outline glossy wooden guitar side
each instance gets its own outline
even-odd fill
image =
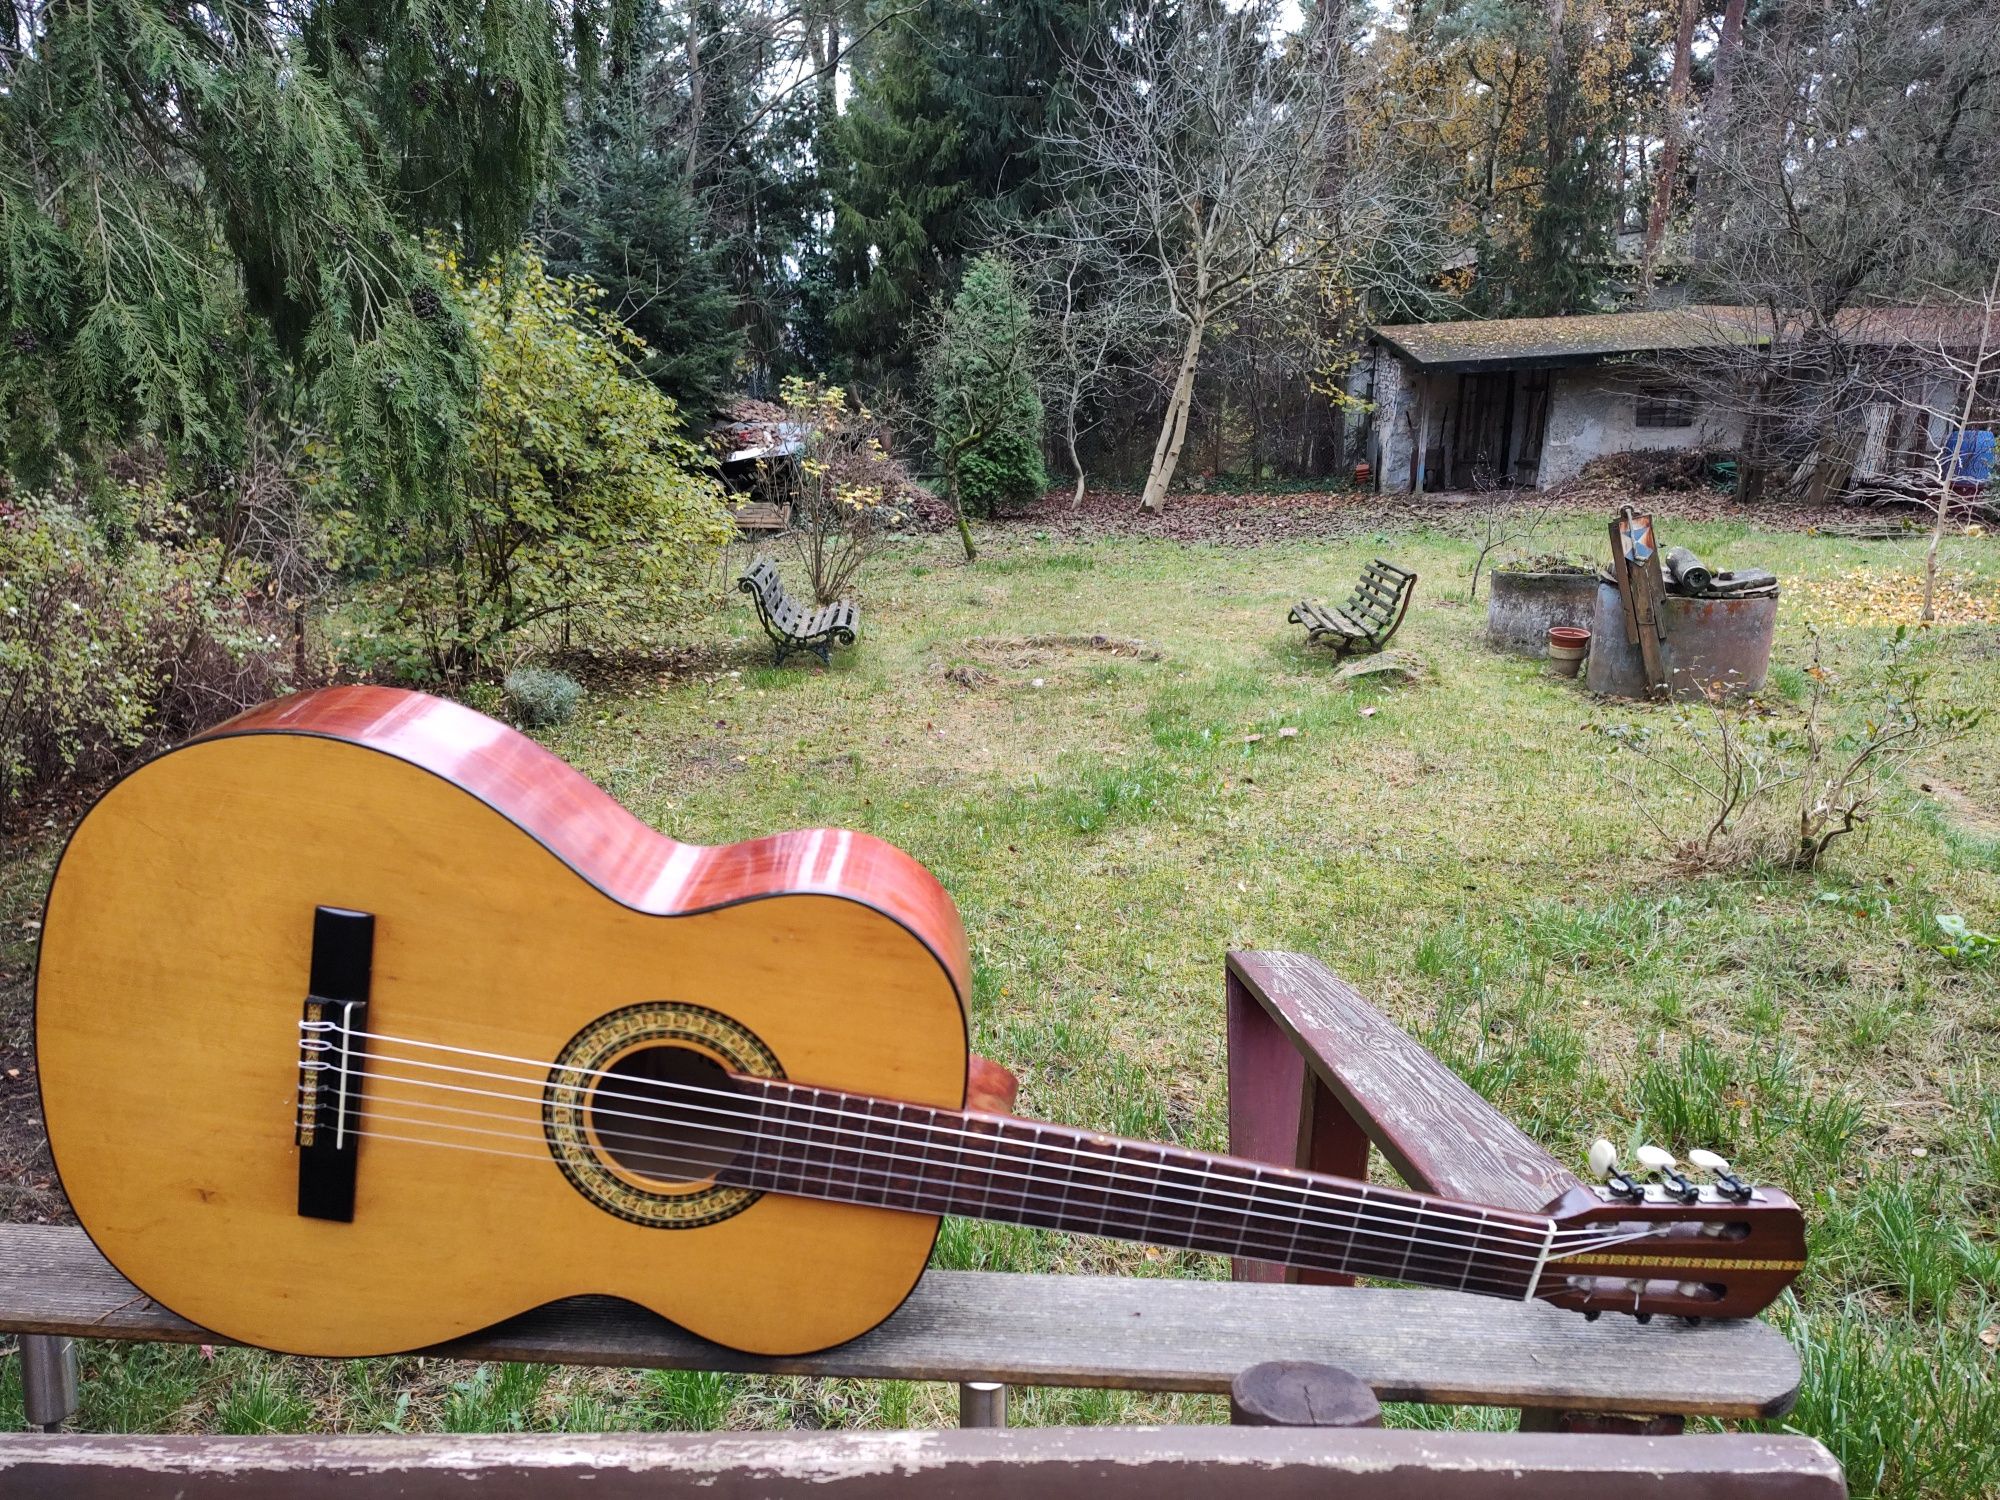
[[[907,1295],[925,1265],[938,1222],[931,1216],[767,1194],[733,1218],[688,1232],[629,1224],[598,1210],[543,1160],[366,1141],[352,1224],[300,1217],[293,1137],[300,1019],[315,906],[351,907],[376,914],[372,1028],[528,1059],[553,1059],[581,1027],[619,1006],[670,999],[720,1010],[756,1033],[793,1078],[925,1104],[959,1106],[966,1092],[966,942],[949,896],[917,862],[867,835],[817,830],[704,849],[659,836],[534,743],[470,711],[424,696],[352,686],[281,699],[141,768],[110,790],[74,833],[51,890],[37,983],[37,1041],[47,1123],[61,1180],[92,1237],[115,1266],[178,1314],[247,1342],[327,1355],[423,1347],[565,1295],[606,1292],[645,1305],[697,1333],[755,1353],[801,1352],[831,1345],[873,1327]],[[542,1129],[536,1103],[514,1104],[522,1131]]]

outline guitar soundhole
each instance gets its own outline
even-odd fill
[[[591,1092],[585,1111],[597,1146],[612,1163],[636,1177],[669,1184],[700,1182],[713,1178],[733,1161],[749,1139],[732,1119],[741,1109],[730,1075],[709,1056],[689,1048],[670,1044],[637,1048],[609,1065]]]

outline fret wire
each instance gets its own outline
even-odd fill
[[[1413,1248],[1395,1260],[1393,1252],[1363,1249],[1365,1264],[1353,1265],[1351,1249],[1344,1247],[1338,1267],[1328,1264],[1333,1252],[1320,1250],[1293,1251],[1286,1263],[1305,1267],[1408,1280],[1412,1261],[1446,1260],[1445,1269],[1430,1269],[1414,1279],[1433,1284],[1449,1277],[1452,1266],[1460,1268],[1460,1289],[1469,1290],[1475,1280],[1495,1291],[1518,1292],[1518,1279],[1510,1280],[1505,1272],[1483,1271],[1474,1276],[1477,1263],[1428,1251],[1418,1256]],[[1151,1238],[1162,1239],[1186,1249],[1221,1255],[1235,1254],[1242,1258],[1278,1259],[1274,1246],[1261,1243],[1253,1248],[1247,1241],[1250,1234],[1276,1233],[1239,1226],[1233,1231],[1192,1222],[1164,1227]],[[912,1203],[911,1211],[943,1214],[956,1211],[953,1203],[943,1190],[931,1189],[940,1201]],[[879,1196],[857,1191],[839,1201],[879,1202]],[[1089,1232],[1073,1222],[1040,1224],[1036,1227]],[[1021,1223],[1029,1218],[1026,1211],[1008,1221]],[[1054,1217],[1048,1210],[1033,1210],[1038,1217]],[[1113,1232],[1103,1237],[1125,1239],[1130,1235]]]
[[[852,1120],[852,1112],[826,1104],[821,1100],[851,1100],[863,1102],[854,1096],[839,1096],[831,1092],[798,1086],[790,1086],[790,1092],[783,1090],[750,1090],[766,1100],[778,1100],[786,1112],[786,1118],[792,1120],[802,1113],[819,1118],[830,1116]],[[1301,1174],[1291,1182],[1295,1190],[1304,1196],[1323,1196],[1328,1199],[1328,1204],[1318,1204],[1312,1211],[1317,1217],[1327,1213],[1366,1220],[1372,1192],[1369,1184],[1359,1184],[1361,1197],[1354,1201],[1361,1211],[1358,1215],[1351,1206],[1343,1206],[1336,1193],[1306,1181],[1306,1174]],[[1170,1148],[1155,1146],[1161,1156],[1154,1166],[1157,1175],[1148,1194],[1141,1194],[1129,1188],[1110,1188],[1110,1192],[1131,1198],[1145,1196],[1151,1200],[1158,1200],[1158,1187],[1169,1179],[1167,1174],[1176,1174],[1181,1181],[1182,1192],[1186,1192],[1189,1180],[1195,1176],[1191,1168],[1175,1163]],[[787,1129],[781,1144],[804,1144],[810,1153],[827,1163],[824,1179],[829,1191],[836,1181],[832,1175],[832,1165],[828,1160],[828,1152],[813,1150],[818,1142],[815,1135],[824,1130],[824,1134],[859,1134],[865,1138],[871,1132],[846,1128],[832,1122],[809,1126],[803,1142],[795,1142]],[[1479,1251],[1478,1240],[1494,1240],[1495,1236],[1481,1232],[1467,1232],[1454,1225],[1445,1230],[1452,1238],[1449,1243],[1442,1239],[1439,1244],[1447,1244],[1464,1252]],[[1024,1221],[1039,1224],[1051,1218],[1047,1210],[1034,1210],[1034,1218],[1028,1218],[1028,1186],[1014,1190],[1016,1201],[1016,1216]],[[1366,1224],[1355,1226],[1343,1226],[1337,1222],[1330,1224],[1321,1217],[1316,1224],[1317,1230],[1358,1234],[1367,1234],[1376,1238],[1397,1238],[1379,1230],[1370,1230]],[[1207,1206],[1206,1201],[1214,1173],[1208,1163],[1208,1158],[1202,1158],[1202,1178],[1198,1195],[1194,1201],[1194,1212],[1198,1212]],[[1034,1158],[1023,1160],[1018,1156],[996,1156],[996,1165],[988,1169],[988,1187],[995,1176],[1006,1176],[1006,1170],[997,1164],[999,1159],[1022,1166],[1033,1166]],[[1042,1136],[1042,1129],[1032,1125],[1036,1139],[1045,1155],[1052,1150],[1071,1157],[1073,1161],[1081,1154],[1069,1146],[1057,1146],[1051,1149]],[[480,1094],[491,1090],[467,1090],[451,1084],[438,1084],[424,1080],[408,1080],[397,1078],[387,1082],[402,1082],[430,1088],[443,1088],[452,1092],[470,1092]],[[810,1184],[810,1174],[803,1169],[807,1162],[802,1162],[800,1173],[800,1192],[806,1196],[838,1196],[838,1194],[817,1194]],[[943,1113],[928,1106],[918,1106],[930,1116],[927,1128],[935,1133]],[[854,1182],[857,1191],[862,1170],[870,1170],[860,1159],[867,1152],[854,1152]],[[1072,1224],[1060,1215],[1049,1225],[1058,1228],[1077,1228],[1084,1231],[1084,1226]],[[640,1120],[651,1120],[659,1117],[610,1110],[613,1117],[622,1114]],[[1235,1195],[1247,1202],[1256,1202],[1256,1194],[1246,1194],[1237,1191]],[[1258,1210],[1241,1210],[1263,1218],[1281,1218],[1275,1214],[1258,1214]],[[1504,1250],[1495,1253],[1488,1250],[1487,1254],[1499,1254],[1508,1258],[1525,1258]],[[714,1114],[715,1110],[707,1110],[701,1106],[691,1106],[703,1114]],[[1032,1176],[1028,1174],[1017,1174],[1026,1182],[1032,1186]],[[1505,1226],[1514,1232],[1524,1232],[1523,1226]],[[1237,1185],[1242,1187],[1242,1178],[1236,1178]],[[1483,1211],[1479,1218],[1483,1223],[1486,1218]],[[1007,1142],[1015,1147],[1023,1142]],[[955,1129],[947,1134],[958,1134]],[[889,1158],[896,1156],[893,1151]],[[1294,1204],[1294,1212],[1299,1207]]]
[[[431,1049],[503,1062],[526,1063],[531,1060],[471,1049],[450,1047],[416,1040],[354,1030],[345,1034],[368,1037],[391,1044]],[[791,1088],[800,1093],[810,1092],[815,1100],[833,1100],[832,1104],[819,1103],[803,1104],[798,1107],[843,1118],[853,1118],[844,1112],[845,1103],[858,1097],[825,1090],[807,1090],[797,1085],[777,1085]],[[519,1084],[533,1084],[540,1088],[539,1081],[474,1069],[425,1063],[411,1059],[396,1058],[387,1060],[403,1064],[483,1077]],[[674,1096],[689,1093],[726,1098],[734,1102],[739,1099],[741,1090],[734,1088],[727,1091],[684,1086],[673,1090]],[[1539,1233],[1546,1235],[1549,1229],[1545,1222],[1533,1226],[1503,1225],[1511,1234]],[[662,1102],[663,1095],[648,1096],[611,1093],[609,1097],[621,1099],[631,1098],[650,1103]],[[1426,1211],[1436,1213],[1442,1218],[1466,1217],[1434,1205]],[[740,1084],[755,1084],[766,1090],[773,1086],[770,1081],[744,1078],[736,1080]],[[931,1129],[954,1129],[943,1120],[940,1112],[933,1111],[935,1117]],[[731,1113],[711,1106],[691,1105],[691,1109],[704,1113]],[[1333,1190],[1308,1186],[1303,1191],[1333,1198]],[[612,1076],[599,1070],[583,1070],[605,1077]],[[830,1124],[829,1131],[840,1131],[842,1127]],[[1366,1185],[1362,1183],[1363,1195],[1362,1202],[1366,1202]],[[847,1131],[867,1136],[867,1130]],[[1082,1154],[1073,1147],[1066,1149],[1077,1155]],[[1542,1251],[1533,1257],[1516,1257],[1542,1259]],[[1481,1213],[1480,1224],[1489,1222]],[[433,1086],[451,1088],[450,1084]],[[606,1113],[617,1114],[622,1112],[613,1110]],[[481,1092],[461,1089],[460,1092]],[[636,1118],[650,1118],[646,1116],[632,1116]],[[1479,1237],[1492,1238],[1482,1233]]]
[[[1189,1248],[1220,1254],[1228,1254],[1232,1245],[1225,1230],[1190,1220],[1154,1237]],[[837,1201],[880,1203],[880,1193],[861,1187],[858,1179],[847,1192],[819,1191],[806,1187],[809,1195],[830,1197]],[[1235,1243],[1240,1252],[1262,1259],[1276,1258],[1273,1247],[1260,1241],[1254,1252],[1246,1240],[1250,1232],[1271,1236],[1275,1231],[1252,1231],[1239,1225]],[[1522,1290],[1520,1281],[1487,1272],[1475,1278],[1498,1294],[1501,1290],[1518,1297]],[[783,1183],[776,1168],[766,1165],[770,1181],[741,1183],[741,1179],[749,1174],[740,1168],[717,1175],[723,1180],[736,1181],[743,1185],[781,1191],[773,1182]],[[920,1196],[912,1204],[913,1210],[942,1213],[953,1211],[953,1205],[942,1189],[929,1189],[945,1202],[925,1203]],[[1316,1268],[1327,1268],[1328,1252],[1315,1250],[1295,1255],[1291,1263]],[[1371,1252],[1368,1257],[1371,1263],[1358,1269],[1368,1274],[1394,1275],[1379,1252]],[[453,1146],[457,1143],[406,1137],[389,1134],[388,1139],[409,1141],[414,1144]],[[1461,1269],[1461,1279],[1469,1284],[1474,1279],[1461,1261],[1453,1260]],[[1444,1279],[1444,1272],[1431,1271],[1423,1278],[1434,1284]],[[1399,1268],[1406,1272],[1412,1256],[1406,1255]],[[1422,1258],[1427,1261],[1445,1258],[1427,1252]],[[1081,1226],[1056,1224],[1048,1227],[1082,1228]],[[459,1149],[482,1150],[478,1147],[459,1147]],[[448,1127],[465,1130],[475,1127]],[[514,1153],[498,1152],[493,1154],[510,1155]],[[378,1135],[382,1132],[364,1132]]]

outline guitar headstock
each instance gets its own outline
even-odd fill
[[[1654,1146],[1640,1147],[1641,1176],[1620,1172],[1614,1148],[1601,1140],[1591,1151],[1591,1165],[1605,1180],[1602,1186],[1577,1186],[1547,1208],[1557,1225],[1556,1242],[1535,1294],[1542,1300],[1592,1316],[1608,1311],[1648,1318],[1656,1314],[1695,1318],[1748,1318],[1770,1305],[1805,1266],[1804,1216],[1786,1194],[1742,1181],[1714,1152],[1690,1152],[1690,1163],[1706,1180],[1698,1181],[1670,1154]]]

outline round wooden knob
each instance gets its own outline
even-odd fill
[[[1329,1365],[1300,1361],[1274,1361],[1250,1367],[1233,1379],[1230,1397],[1232,1425],[1319,1427],[1381,1427],[1381,1406],[1367,1383],[1349,1371]]]

